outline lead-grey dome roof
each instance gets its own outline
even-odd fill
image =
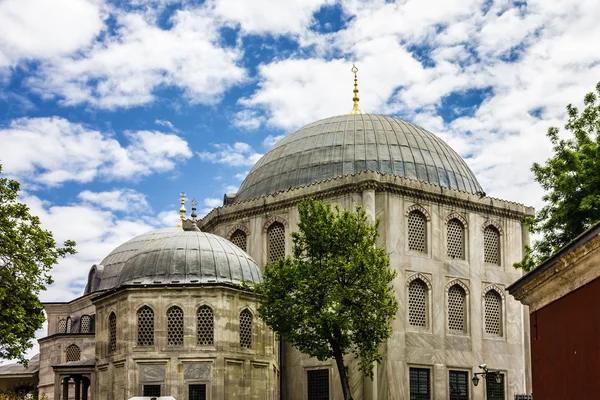
[[[471,193],[483,192],[482,188],[466,163],[455,151],[437,136],[418,126],[395,117],[373,114],[348,114],[324,119],[310,124],[283,138],[256,163],[242,184],[233,201],[239,202],[340,176],[366,171],[373,171],[400,176]]]
[[[250,283],[262,282],[262,274],[257,264],[249,255],[229,241],[219,236],[203,232],[189,231],[173,228],[153,231],[136,237],[124,243],[111,252],[96,268],[93,279],[96,279],[95,290],[104,290],[130,284],[154,284],[187,283],[191,284],[212,283],[240,284],[244,281]],[[85,291],[86,294],[92,291],[89,284]]]

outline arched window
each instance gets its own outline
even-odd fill
[[[231,236],[229,240],[241,249],[245,251],[247,250],[247,238],[246,233],[239,229],[237,229]]]
[[[448,326],[449,330],[453,331],[466,332],[466,292],[458,283],[449,288],[448,293]]]
[[[81,317],[80,324],[80,333],[89,333],[91,329],[91,317],[88,315],[84,315]]]
[[[58,333],[66,333],[66,330],[67,324],[65,319],[60,319],[58,323]]]
[[[268,228],[267,232],[268,244],[267,242],[268,263],[273,263],[280,259],[285,257],[285,229],[283,224],[279,222],[274,222]]]
[[[484,262],[491,264],[500,265],[500,233],[497,228],[492,225],[488,225],[484,230]]]
[[[67,317],[66,326],[66,333],[71,333],[72,327],[72,321],[71,317]]]
[[[197,313],[197,345],[214,345],[214,319],[213,310],[209,306],[205,305],[198,308]]]
[[[184,314],[182,309],[176,306],[171,306],[167,311],[167,341],[169,346],[183,346],[184,322]]]
[[[488,334],[500,336],[502,335],[502,297],[496,290],[492,289],[485,294],[484,301],[485,332]]]
[[[117,323],[116,314],[112,311],[109,316],[109,352],[115,352],[117,347]]]
[[[68,362],[75,361],[79,361],[81,356],[81,352],[80,348],[76,345],[72,344],[67,347],[66,352],[66,361]]]
[[[408,218],[408,244],[409,250],[426,253],[426,243],[427,239],[426,232],[426,217],[420,211],[414,210],[409,213]]]
[[[89,291],[90,293],[96,290],[96,286],[95,281],[96,270],[94,269],[91,270],[89,281]]]
[[[154,313],[152,309],[148,306],[144,306],[138,310],[137,315],[137,328],[138,332],[137,339],[137,346],[154,346]]]
[[[451,258],[465,260],[465,230],[463,224],[458,219],[454,218],[447,222],[447,256]]]
[[[409,323],[411,326],[424,327],[428,327],[428,307],[427,303],[428,299],[428,286],[420,279],[416,279],[409,283]]]
[[[252,347],[252,319],[253,321],[252,315],[248,309],[244,309],[240,314],[240,324],[239,328],[240,344],[241,347],[250,348]]]

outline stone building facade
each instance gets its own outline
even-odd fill
[[[85,397],[110,400],[145,395],[171,395],[178,399],[282,399],[286,400],[343,399],[334,361],[320,362],[276,341],[273,333],[256,316],[256,299],[239,285],[242,281],[259,283],[264,266],[292,252],[290,233],[298,228],[297,202],[306,197],[318,198],[345,208],[364,207],[371,221],[380,220],[380,242],[390,254],[391,267],[398,272],[393,284],[400,306],[392,323],[393,336],[382,345],[383,363],[375,367],[374,381],[364,378],[350,356],[348,360],[352,392],[356,400],[416,399],[489,400],[512,399],[515,394],[530,393],[528,313],[521,304],[505,294],[505,288],[522,275],[511,264],[520,259],[528,238],[523,220],[534,213],[532,208],[487,196],[464,160],[436,135],[400,119],[381,115],[356,113],[317,121],[285,137],[259,160],[236,193],[224,195],[224,206],[214,209],[200,221],[187,224],[189,230],[168,229],[151,232],[128,241],[91,269],[84,296],[65,304],[46,304],[49,322],[48,337],[41,339],[40,388],[51,400]],[[501,372],[501,382],[484,381],[475,388],[470,381],[484,362],[490,370]],[[78,346],[80,357],[74,361],[72,346]],[[205,341],[207,332],[213,332],[212,340]]]

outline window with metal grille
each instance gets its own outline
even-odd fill
[[[427,285],[420,279],[416,279],[409,283],[409,324],[413,326],[422,327],[427,327],[427,317],[428,309],[427,305],[428,291]]]
[[[240,314],[240,324],[239,329],[240,343],[240,347],[251,348],[252,344],[252,315],[249,310],[245,309]]]
[[[408,242],[409,250],[411,250],[426,253],[426,218],[421,212],[417,211],[411,211],[408,217]]]
[[[504,374],[500,374],[500,381],[498,384],[495,377],[490,376],[486,381],[486,390],[487,400],[505,400],[505,391],[504,378]]]
[[[109,316],[109,352],[112,352],[116,351],[117,343],[116,335],[117,333],[117,326],[116,315],[113,311]]]
[[[500,233],[494,226],[490,225],[484,229],[484,261],[491,264],[500,265]]]
[[[80,360],[81,352],[80,348],[76,345],[72,344],[67,347],[66,352],[66,361],[69,362],[74,361],[78,361]]]
[[[465,260],[465,230],[463,224],[457,219],[451,219],[447,224],[447,253],[448,257],[458,259]]]
[[[450,330],[464,332],[466,331],[465,316],[465,304],[466,294],[463,288],[460,285],[456,284],[448,289],[448,326]]]
[[[197,313],[197,345],[214,345],[214,319],[213,310],[209,306],[205,305],[198,308]]]
[[[326,369],[320,369],[318,370],[307,370],[307,400],[329,400],[329,371]]]
[[[66,323],[66,333],[71,333],[72,327],[72,321],[71,317],[68,317]]]
[[[65,319],[60,319],[58,323],[58,333],[66,333],[66,328],[67,324]]]
[[[204,384],[195,384],[193,385],[189,385],[189,393],[188,400],[205,400],[207,399],[206,394],[206,385]]]
[[[502,299],[500,295],[494,290],[489,290],[486,294],[484,300],[485,306],[484,304],[485,329],[486,333],[499,336],[502,335]]]
[[[137,328],[138,332],[137,337],[137,346],[150,346],[154,345],[154,313],[152,309],[148,306],[144,306],[138,310],[137,315]]]
[[[88,333],[90,332],[91,324],[91,320],[90,316],[86,315],[84,315],[81,317],[80,324],[80,332],[83,333]]]
[[[230,236],[230,241],[241,249],[245,251],[247,250],[247,238],[246,233],[239,229],[238,229]]]
[[[450,400],[469,400],[469,376],[468,372],[464,371],[454,371],[450,370],[449,373],[449,388]]]
[[[182,309],[176,306],[171,306],[167,311],[167,341],[169,346],[183,346],[184,320],[184,314]]]
[[[410,400],[431,400],[430,379],[430,370],[426,368],[410,368],[409,372],[410,394]]]
[[[284,225],[278,222],[274,222],[268,229],[267,233],[268,241],[267,245],[268,259],[268,263],[273,263],[280,259],[285,257],[285,230]]]
[[[161,385],[143,385],[143,396],[146,397],[160,397],[161,395]]]

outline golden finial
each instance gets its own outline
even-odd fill
[[[180,221],[178,225],[177,226],[178,228],[182,228],[183,226],[183,222],[185,218],[185,211],[186,213],[185,204],[185,200],[186,194],[185,192],[181,192],[180,194],[181,198],[181,206],[179,212],[180,210]]]
[[[350,113],[351,114],[360,114],[364,113],[360,110],[359,105],[358,89],[357,76],[358,69],[353,63],[353,66],[351,70],[354,74],[354,88],[353,93],[354,91],[353,103],[354,101],[353,107]]]

